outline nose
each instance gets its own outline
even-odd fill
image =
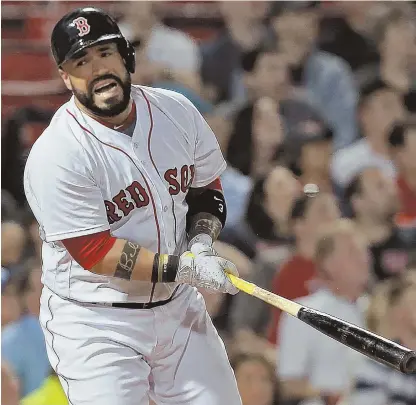
[[[91,65],[91,72],[93,77],[95,78],[103,75],[104,74],[108,73],[108,69],[104,66],[102,58],[98,57],[99,56],[95,56],[92,58]]]

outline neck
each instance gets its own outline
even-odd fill
[[[391,235],[392,231],[391,224],[386,221],[382,222],[380,221],[376,221],[366,214],[357,218],[356,222],[361,231],[366,238],[370,245],[387,239]]]
[[[78,108],[83,112],[92,118],[100,122],[103,122],[111,126],[120,126],[125,122],[129,115],[131,111],[133,104],[133,102],[131,98],[127,107],[123,112],[116,116],[112,117],[102,117],[97,115],[93,113],[84,106],[76,99],[75,98],[75,102]]]
[[[327,287],[332,293],[334,295],[337,297],[342,298],[346,300],[351,303],[355,303],[361,295],[361,292],[359,293],[354,289],[350,291],[347,286],[338,284],[337,283],[330,280],[326,280],[324,283]]]

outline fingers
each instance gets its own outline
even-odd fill
[[[198,255],[211,255],[215,256],[217,254],[216,253],[213,248],[208,245],[202,243],[196,242],[198,243],[194,243],[191,247],[191,251],[195,256]]]
[[[236,295],[239,291],[230,281],[227,276],[227,278],[224,288],[225,286],[225,292],[228,293],[232,295]]]
[[[235,276],[239,276],[239,274],[235,264],[228,260],[222,258],[221,263],[220,263],[225,273],[229,273]],[[232,284],[227,275],[226,276],[226,278],[224,286],[225,292],[234,295],[236,294],[240,291]]]
[[[238,277],[239,275],[239,273],[235,264],[228,260],[224,259],[223,259],[224,261],[222,265],[223,265],[223,267],[224,271]]]

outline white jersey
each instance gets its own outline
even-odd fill
[[[203,118],[189,100],[175,92],[141,86],[132,86],[131,96],[135,102],[137,121],[132,137],[107,127],[82,112],[76,105],[73,97],[57,111],[48,127],[35,143],[28,157],[24,175],[24,187],[28,202],[39,224],[42,241],[43,283],[55,293],[63,297],[85,302],[149,302],[153,285],[149,282],[128,281],[118,278],[98,275],[86,270],[73,259],[60,240],[109,230],[114,237],[129,240],[155,252],[174,254],[182,253],[186,248],[186,214],[188,209],[185,199],[189,187],[203,187],[222,174],[226,165],[215,136]],[[152,301],[157,301],[169,298],[177,283],[156,283]]]

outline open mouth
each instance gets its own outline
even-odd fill
[[[105,82],[97,85],[94,89],[94,93],[99,94],[101,94],[107,91],[111,90],[117,86],[117,83],[113,81],[109,82]]]

